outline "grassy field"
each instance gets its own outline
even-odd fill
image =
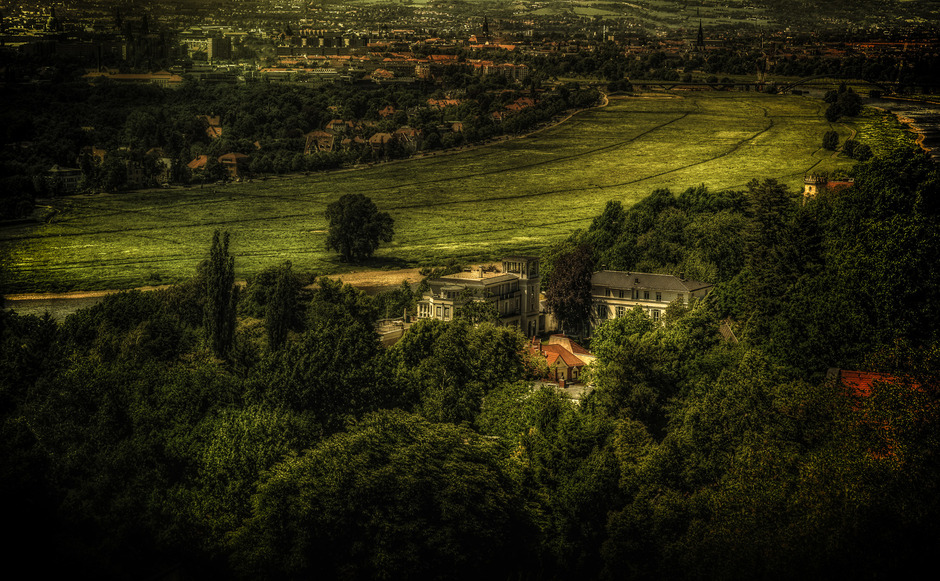
[[[190,276],[207,252],[214,229],[230,230],[238,278],[290,259],[296,271],[337,272],[347,268],[323,249],[326,225],[322,215],[325,205],[346,193],[364,193],[395,218],[396,240],[380,249],[370,268],[439,264],[453,258],[465,261],[495,259],[507,253],[534,252],[588,224],[611,198],[630,205],[658,187],[679,190],[705,183],[712,189],[740,188],[752,178],[776,177],[796,191],[807,171],[847,168],[853,162],[820,149],[821,135],[829,126],[822,117],[823,103],[803,97],[740,93],[701,92],[612,99],[607,107],[581,112],[566,122],[529,137],[465,151],[379,165],[372,168],[209,187],[70,197],[54,201],[55,214],[45,223],[0,229],[0,265],[4,292],[123,288],[176,281]],[[854,132],[849,124],[836,123],[842,141]]]

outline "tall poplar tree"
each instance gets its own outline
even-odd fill
[[[267,302],[265,314],[265,326],[269,343],[269,347],[273,350],[279,349],[286,341],[296,309],[296,292],[297,284],[291,269],[291,264],[288,260],[278,271],[274,293]]]
[[[229,253],[229,232],[221,235],[217,229],[214,233],[209,259],[206,265],[206,299],[204,315],[204,322],[212,350],[218,357],[223,358],[228,354],[234,341],[235,319],[237,297],[234,284],[234,259]]]

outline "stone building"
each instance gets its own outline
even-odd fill
[[[429,318],[444,320],[453,320],[457,310],[470,301],[484,301],[493,305],[498,313],[501,324],[518,328],[529,337],[539,334],[539,301],[540,289],[539,258],[531,256],[510,256],[502,260],[500,269],[489,271],[484,268],[457,273],[429,280],[430,289],[424,293],[417,306],[418,319]]]

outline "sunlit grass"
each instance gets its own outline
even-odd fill
[[[617,199],[629,206],[659,187],[679,190],[705,183],[714,190],[743,187],[751,178],[776,177],[794,189],[800,188],[804,172],[848,168],[852,162],[820,149],[822,134],[829,126],[822,117],[823,103],[803,97],[737,92],[705,92],[613,99],[608,107],[582,112],[567,122],[530,137],[471,150],[380,165],[372,168],[209,187],[74,197],[56,201],[59,211],[50,222],[0,230],[0,247],[5,268],[4,292],[75,289],[121,288],[176,281],[189,277],[207,252],[213,229],[230,230],[239,278],[289,259],[297,271],[336,272],[345,268],[333,253],[325,252],[325,205],[346,193],[364,193],[395,218],[396,240],[380,248],[372,266],[436,264],[455,257],[465,261],[493,259],[510,252],[533,252],[579,228],[586,228],[608,200]],[[835,124],[843,139],[851,133],[846,124]]]

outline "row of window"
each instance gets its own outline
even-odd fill
[[[429,304],[425,303],[418,303],[418,317],[423,318],[431,317],[436,311],[436,318],[441,318],[446,319],[450,317],[451,309],[449,306],[445,306],[437,305],[436,308]]]
[[[595,307],[595,313],[598,320],[605,320],[609,317],[610,309],[607,304],[597,304]],[[626,315],[627,311],[634,307],[620,306],[616,306],[614,310],[616,318],[620,318]],[[661,314],[661,309],[649,309],[648,313],[654,321],[658,321]]]
[[[538,276],[538,262],[530,262],[529,264],[528,273],[526,273],[526,262],[505,262],[504,264],[507,272],[512,273],[527,274],[533,278]]]
[[[418,303],[418,317],[426,318],[431,317],[433,313],[436,318],[441,318],[446,319],[450,317],[451,310],[450,306],[444,305],[437,305],[436,307],[427,303]],[[498,301],[497,308],[500,315],[503,316],[520,311],[520,299],[516,298],[515,301]]]
[[[651,291],[647,290],[630,289],[629,291],[622,289],[616,289],[606,288],[605,293],[607,297],[636,300],[641,300],[641,294],[642,296],[642,300],[650,300],[651,295]],[[657,291],[655,293],[655,301],[659,302],[663,302],[662,293]],[[677,298],[682,301],[684,301],[684,293],[677,293]]]

